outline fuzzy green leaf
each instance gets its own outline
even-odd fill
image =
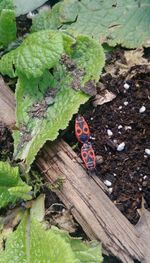
[[[22,181],[19,175],[18,167],[12,167],[6,162],[0,162],[0,208],[4,207],[10,203],[15,203],[20,197],[20,199],[29,200],[31,199],[31,196],[28,194],[30,190],[31,192],[31,187]]]
[[[83,34],[88,35],[97,39],[102,43],[107,43],[111,46],[116,46],[114,45],[120,44],[125,47],[130,48],[135,48],[141,46],[150,46],[150,28],[149,24],[150,20],[150,0],[125,0],[101,0],[103,1],[95,0],[64,0],[59,7],[59,12],[56,18],[57,20],[61,21],[61,30],[66,30],[75,36],[79,34]],[[34,31],[36,31],[36,26],[38,23],[38,15],[33,22]],[[46,24],[43,23],[43,27],[41,23],[40,25],[40,29],[45,28],[49,28],[49,26],[45,27]],[[49,21],[52,27],[53,20]],[[39,27],[37,25],[37,30],[39,30]]]
[[[13,10],[14,8],[13,1],[11,0],[0,0],[0,12],[4,9],[9,9]]]
[[[26,168],[28,170],[36,155],[39,150],[48,139],[52,141],[57,138],[59,130],[65,129],[71,119],[73,114],[77,112],[80,105],[86,102],[89,98],[89,96],[79,90],[75,90],[71,87],[77,85],[79,88],[93,79],[97,82],[102,69],[104,65],[104,54],[100,45],[90,38],[82,36],[78,37],[76,41],[66,35],[64,38],[64,48],[70,56],[72,62],[76,64],[76,71],[73,73],[68,71],[66,67],[60,63],[53,69],[53,75],[46,70],[42,77],[28,80],[25,76],[20,76],[16,91],[17,111],[17,125],[20,131],[14,131],[14,142],[15,148],[14,157],[17,159],[21,159],[25,160]],[[54,98],[50,95],[51,93],[55,94]],[[74,44],[71,49],[71,43]],[[84,72],[84,74],[80,74]]]
[[[12,10],[3,9],[1,13],[0,14],[0,45],[5,47],[10,43],[16,39],[16,31],[17,31],[16,27],[15,16],[15,12]]]
[[[63,263],[61,262],[70,263],[83,263],[87,262],[94,263],[101,263],[102,261],[101,248],[98,242],[85,244],[80,239],[76,239],[72,238],[65,232],[52,227],[51,229],[47,230],[44,229],[44,224],[39,223],[39,215],[37,218],[37,213],[32,213],[32,207],[29,215],[26,211],[23,219],[17,229],[7,239],[4,251],[0,253],[0,262],[3,263],[13,263],[11,262],[22,263],[20,262],[29,263],[27,262],[34,263],[36,262],[41,263]],[[34,210],[39,208],[43,210],[43,198],[35,201]]]
[[[22,44],[16,49],[3,56],[0,62],[0,71],[2,74],[6,74],[12,77],[17,76],[20,74],[25,74],[29,78],[34,77],[34,78],[38,77],[42,75],[45,69],[48,69],[54,66],[59,61],[60,57],[63,52],[63,41],[62,37],[60,33],[47,30],[46,30],[28,35]],[[14,72],[14,66],[16,70]]]
[[[21,0],[22,1],[18,0],[13,0],[14,6],[15,6],[16,16],[18,16],[26,14],[29,12],[34,10],[43,5],[46,1],[46,0]]]
[[[35,32],[46,29],[50,29],[54,30],[59,28],[62,24],[59,18],[59,11],[61,4],[62,3],[57,3],[53,8],[53,12],[51,12],[51,10],[41,12],[32,19],[32,26],[31,31],[34,32]]]

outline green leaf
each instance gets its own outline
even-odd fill
[[[4,46],[5,47],[10,43],[16,39],[16,31],[17,31],[16,27],[15,16],[15,12],[12,10],[3,9],[1,13],[0,14],[0,45]]]
[[[55,19],[61,21],[61,30],[65,30],[75,36],[79,34],[83,34],[93,37],[98,40],[102,43],[108,43],[111,47],[119,44],[125,47],[130,48],[135,48],[141,46],[149,46],[150,26],[149,28],[150,8],[150,0],[125,0],[101,0],[103,1],[95,0],[63,0],[59,9],[58,17]],[[40,29],[46,28],[44,23],[40,25]],[[48,24],[55,25],[52,19]],[[34,31],[36,31],[36,26],[33,22]],[[38,15],[36,18],[36,24],[38,24]],[[37,26],[37,30],[39,29]]]
[[[29,200],[31,199],[31,195],[28,194],[31,189],[32,188],[22,181],[19,175],[18,167],[12,167],[6,162],[0,162],[0,208],[4,207],[10,203],[15,203],[20,197],[20,199]]]
[[[46,1],[46,0],[21,0],[22,1],[18,0],[13,0],[13,1],[15,8],[16,12],[16,16],[24,15],[25,14],[29,12],[30,11],[32,11],[43,5]]]
[[[35,32],[46,29],[53,29],[51,30],[59,29],[59,28],[62,24],[59,18],[59,11],[61,4],[62,3],[56,3],[53,8],[53,13],[51,10],[45,11],[40,12],[38,15],[34,16],[32,20],[32,24],[31,31],[34,32]]]
[[[22,263],[20,262],[29,263],[27,262],[34,263],[36,262],[41,263],[63,263],[61,262],[70,263],[83,263],[87,262],[94,263],[101,263],[102,261],[101,248],[98,242],[84,243],[79,239],[72,238],[65,232],[53,227],[51,229],[47,230],[44,229],[44,224],[41,224],[36,217],[37,213],[32,213],[32,207],[30,213],[30,214],[26,212],[23,218],[16,231],[10,234],[6,242],[4,251],[0,253],[0,263],[12,263],[10,262]],[[38,209],[38,204],[40,204],[40,209],[43,207],[41,198],[35,201],[37,204],[33,207]]]
[[[76,65],[74,71],[69,71],[63,64],[59,63],[53,70],[53,75],[47,71],[39,78],[29,80],[24,76],[20,76],[17,86],[16,92],[17,110],[17,126],[19,127],[19,131],[14,131],[14,144],[15,148],[14,155],[15,159],[21,159],[25,160],[26,168],[28,171],[37,153],[46,141],[49,140],[53,141],[57,138],[59,131],[65,129],[72,117],[72,115],[78,111],[80,105],[86,102],[90,97],[81,91],[80,92],[80,87],[84,87],[90,80],[98,81],[102,69],[104,65],[104,55],[102,47],[96,42],[90,38],[81,36],[77,38],[77,40],[73,42],[72,38],[65,36],[64,39],[64,48],[68,53],[72,62]],[[72,86],[77,86],[78,90],[73,89]],[[71,49],[71,43],[73,44]]]
[[[0,12],[4,9],[9,9],[13,10],[14,8],[13,1],[11,0],[0,0]]]
[[[63,51],[63,41],[62,36],[59,32],[55,32],[47,30],[38,32],[28,35],[24,41],[19,47],[14,50],[3,56],[0,62],[0,72],[5,75],[6,74],[12,77],[17,76],[20,74],[25,74],[29,78],[34,77],[34,78],[38,77],[42,75],[45,69],[49,69],[57,64]],[[14,72],[14,66],[16,69]]]

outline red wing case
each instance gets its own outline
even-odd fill
[[[79,142],[84,143],[88,142],[88,141],[90,137],[90,132],[89,127],[83,116],[78,116],[75,121],[75,133],[76,137]]]
[[[87,169],[92,171],[93,170],[96,168],[96,157],[93,149],[91,143],[84,143],[81,149],[81,156],[85,165]]]

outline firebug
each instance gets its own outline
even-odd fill
[[[85,165],[87,169],[91,171],[95,169],[96,167],[96,157],[92,146],[90,142],[86,143],[84,143],[81,149],[81,156]]]
[[[75,133],[76,137],[79,142],[84,143],[88,142],[88,141],[90,137],[90,132],[89,127],[83,116],[78,116],[75,121]]]

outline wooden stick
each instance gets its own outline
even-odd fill
[[[63,141],[60,141],[52,143],[47,143],[36,162],[42,173],[44,173],[45,177],[49,182],[54,183],[60,178],[64,178],[64,182],[62,187],[60,190],[56,189],[56,193],[67,208],[71,208],[72,213],[90,239],[96,239],[101,241],[105,249],[120,259],[125,263],[133,263],[135,259],[142,261],[144,257],[144,251],[146,244],[141,241],[137,231],[115,206],[110,200],[106,194],[106,188],[99,178],[93,176],[91,177],[86,173],[85,169],[81,166],[82,161],[77,156],[70,146]],[[5,89],[2,81],[1,83],[0,92],[0,120],[10,125],[14,124],[15,118],[15,98],[6,85]]]

